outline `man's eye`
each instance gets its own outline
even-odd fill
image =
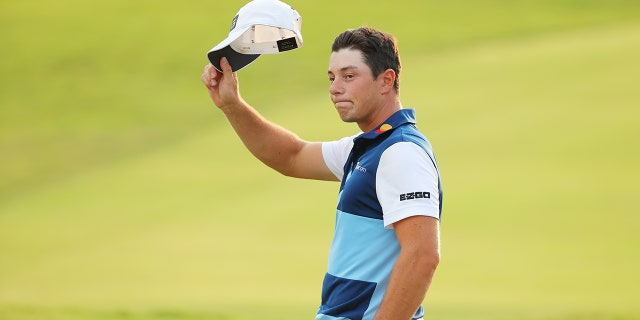
[[[336,79],[333,77],[329,77],[329,81],[332,82]]]
[[[350,79],[354,78],[354,75],[352,74],[347,74],[346,73],[345,78]]]

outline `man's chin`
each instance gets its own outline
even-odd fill
[[[342,112],[339,110],[338,109],[338,114],[342,121],[346,123],[351,123],[356,122],[356,119],[351,115],[347,112]]]
[[[346,123],[352,123],[357,122],[356,119],[353,118],[348,116],[344,116],[340,115],[341,120]]]

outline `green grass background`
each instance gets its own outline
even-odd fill
[[[199,79],[207,50],[225,38],[232,18],[245,1],[47,1],[0,1],[0,319],[275,319],[311,319],[316,311],[332,228],[338,184],[281,177],[250,156],[209,98]],[[446,195],[442,228],[442,261],[425,303],[429,319],[486,319],[565,320],[640,319],[639,189],[640,89],[640,2],[628,0],[594,0],[368,1],[289,1],[303,16],[304,47],[286,54],[264,56],[239,73],[243,96],[269,118],[310,140],[332,140],[357,131],[355,125],[340,123],[328,98],[326,72],[331,41],[339,31],[367,24],[397,35],[402,56],[401,93],[404,106],[418,109],[419,125],[432,141],[440,163]]]

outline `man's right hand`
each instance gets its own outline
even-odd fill
[[[322,155],[322,142],[306,142],[290,131],[264,118],[252,107],[243,100],[239,92],[238,79],[225,57],[219,61],[223,72],[216,70],[214,66],[209,63],[205,68],[201,80],[207,88],[214,103],[224,114],[235,131],[249,151],[266,165],[287,176],[310,179],[333,181],[338,181],[336,177],[327,166]]]
[[[208,90],[211,98],[217,107],[224,111],[228,108],[241,103],[242,100],[239,93],[238,79],[236,73],[232,71],[232,69],[226,58],[224,56],[220,61],[222,72],[218,71],[211,63],[205,66],[201,79]]]

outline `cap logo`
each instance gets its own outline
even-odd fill
[[[234,29],[235,29],[237,23],[238,17],[239,19],[239,14],[237,14],[233,19],[231,25],[230,31]]]
[[[281,52],[292,50],[298,48],[298,46],[295,37],[279,40],[277,41],[278,51]]]

